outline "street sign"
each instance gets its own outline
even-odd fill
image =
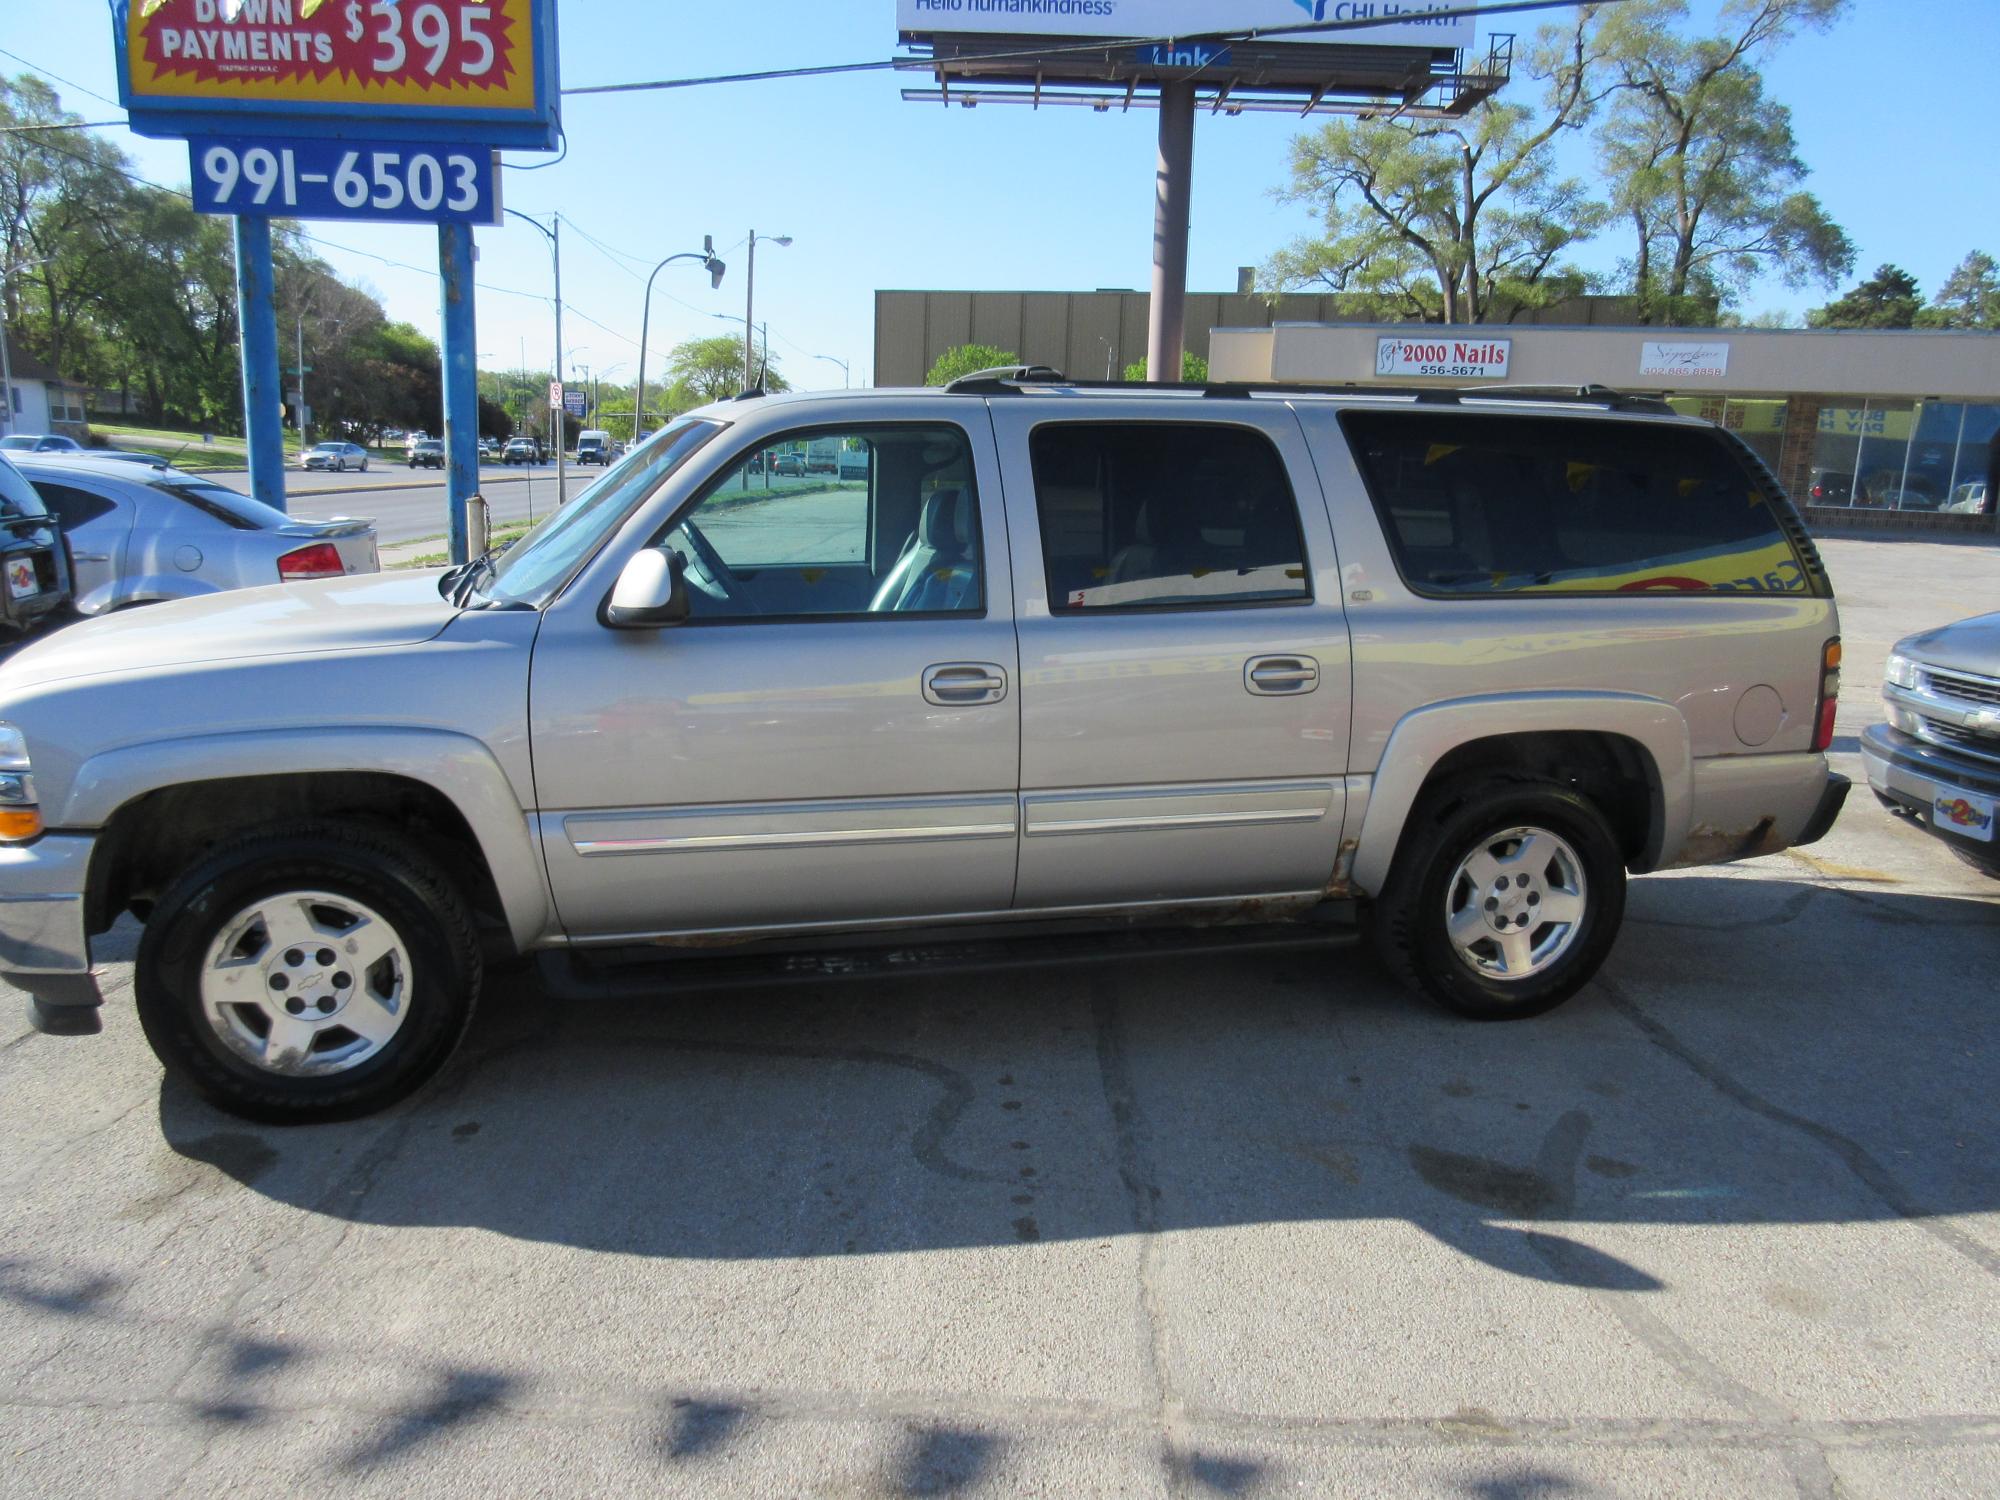
[[[497,154],[489,149],[396,142],[348,142],[262,135],[223,139],[200,137],[189,139],[194,205],[199,212],[214,214],[256,214],[377,221],[498,223],[501,219]]]
[[[564,395],[562,383],[558,381],[550,381],[548,388],[548,406],[550,410],[562,410],[564,406]]]
[[[409,137],[527,149],[552,149],[558,135],[555,0],[113,0],[121,98],[137,134],[159,136],[241,134],[254,118],[283,119],[289,134],[354,139]]]
[[[564,392],[564,409],[569,417],[581,419],[586,415],[587,407],[586,393],[582,389]]]

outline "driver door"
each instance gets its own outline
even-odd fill
[[[648,538],[681,554],[691,607],[686,623],[655,630],[610,630],[597,619],[597,599],[565,599],[549,613],[532,664],[532,728],[542,837],[555,900],[566,930],[579,939],[805,928],[1006,910],[1012,897],[1016,851],[1019,702],[1010,579],[996,460],[982,408],[974,426],[939,420],[783,431],[739,452]]]

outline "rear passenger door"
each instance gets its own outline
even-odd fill
[[[130,501],[94,489],[43,479],[35,483],[51,514],[58,519],[67,542],[72,570],[72,596],[75,609],[87,614],[102,613],[119,603],[118,588],[133,525],[134,507]]]
[[[1079,403],[1032,392],[991,401],[1005,484],[1020,649],[1022,830],[1016,908],[1186,902],[1317,891],[1329,881],[1339,843],[1349,726],[1349,651],[1333,537],[1295,416],[1279,402],[1159,398]]]

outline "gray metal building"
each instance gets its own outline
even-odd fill
[[[1092,291],[956,291],[884,290],[876,292],[874,385],[917,386],[940,355],[961,344],[987,344],[1014,354],[1023,362],[1053,366],[1076,378],[1113,378],[1146,355],[1149,294],[1124,288]],[[1350,297],[1332,293],[1286,295],[1274,304],[1253,293],[1191,293],[1187,295],[1185,348],[1208,360],[1211,329],[1270,327],[1277,323],[1337,323],[1367,321]],[[1591,296],[1520,314],[1513,324],[1620,325],[1630,323],[1634,309],[1629,298]]]

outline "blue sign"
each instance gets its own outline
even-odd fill
[[[1232,60],[1229,46],[1194,42],[1151,44],[1134,49],[1133,60],[1151,67],[1167,70],[1189,71],[1228,66]]]
[[[246,137],[242,138],[194,138],[189,141],[194,204],[198,212],[217,214],[432,223],[441,222],[498,223],[501,216],[496,153],[488,149],[403,142]]]

